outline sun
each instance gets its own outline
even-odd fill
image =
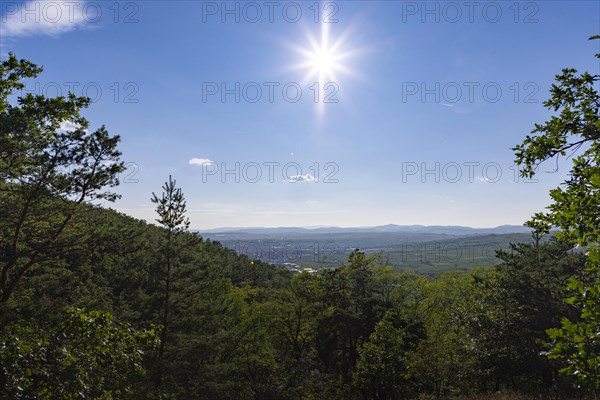
[[[354,33],[358,32],[358,25],[351,22],[343,28],[326,23],[319,24],[317,32],[304,25],[304,40],[300,42],[293,42],[285,41],[285,47],[293,51],[296,55],[287,66],[287,73],[293,72],[302,74],[296,78],[296,82],[303,89],[314,102],[320,121],[325,114],[325,109],[330,107],[326,104],[339,104],[348,92],[349,79],[363,81],[364,77],[356,68],[357,59],[373,50],[368,47],[361,47],[356,43]]]
[[[329,49],[320,49],[315,52],[309,57],[309,61],[313,68],[313,69],[322,73],[331,73],[334,66],[334,62],[336,55]]]
[[[329,82],[338,82],[341,74],[351,74],[352,72],[347,65],[351,57],[355,55],[356,51],[349,48],[347,41],[347,34],[343,34],[334,41],[330,35],[329,24],[321,24],[320,41],[308,32],[306,36],[308,42],[308,46],[294,48],[301,57],[301,61],[295,65],[295,69],[302,69],[307,71],[304,80],[305,82],[317,80],[321,84]]]

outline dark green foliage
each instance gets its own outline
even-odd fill
[[[238,399],[327,399],[394,398],[391,391],[407,398],[420,393],[443,395],[492,389],[497,376],[500,388],[525,388],[525,382],[539,382],[546,368],[557,368],[534,362],[509,373],[505,371],[527,358],[538,361],[537,353],[545,350],[544,343],[535,342],[551,324],[544,318],[554,321],[568,314],[569,306],[561,303],[560,283],[579,272],[581,255],[571,254],[568,246],[557,243],[543,244],[540,258],[529,244],[504,255],[505,263],[497,270],[444,274],[434,279],[375,265],[361,253],[351,253],[347,265],[318,274],[291,275],[266,264],[249,260],[192,234],[175,235],[179,249],[172,273],[170,333],[162,359],[160,391],[153,389],[158,350],[145,353],[143,366],[150,370],[141,381],[134,378],[135,398]],[[160,249],[167,231],[108,210],[89,207],[76,218],[94,220],[93,224],[79,225],[87,240],[78,253],[46,268],[43,263],[32,271],[8,303],[1,318],[10,326],[20,321],[59,327],[63,318],[57,310],[70,306],[109,310],[115,319],[142,329],[162,324],[164,278],[159,272],[164,259]],[[526,293],[532,288],[545,288],[534,299]],[[398,374],[382,376],[378,371],[394,367]],[[505,317],[504,300],[515,306]],[[499,350],[504,343],[514,350],[507,355]],[[386,354],[379,365],[371,361],[379,354]],[[511,283],[510,274],[524,274],[521,279]],[[519,379],[515,387],[510,380],[513,376]],[[557,306],[562,314],[550,313]]]
[[[110,313],[97,311],[88,312],[72,308],[66,311],[57,325],[43,326],[24,324],[12,324],[5,328],[0,338],[0,349],[3,359],[4,372],[8,378],[4,395],[11,399],[73,399],[77,398],[116,399],[137,398],[133,390],[143,377],[145,371],[143,365],[144,350],[153,350],[157,344],[155,331],[137,331],[126,324],[116,322]]]
[[[479,299],[475,304],[478,310],[475,318],[468,323],[468,332],[475,344],[473,351],[477,376],[482,384],[494,390],[509,388],[514,390],[539,392],[552,385],[555,378],[553,374],[554,369],[548,359],[540,354],[543,350],[546,337],[545,331],[559,322],[561,317],[572,315],[574,311],[562,302],[563,293],[561,284],[571,277],[582,273],[584,268],[584,257],[580,254],[571,254],[572,246],[557,242],[552,242],[540,245],[514,245],[512,254],[505,252],[499,252],[499,256],[504,262],[494,271],[477,280],[475,284],[480,295]]]
[[[10,53],[7,61],[0,62],[0,180],[0,220],[4,222],[0,228],[0,303],[6,303],[25,274],[32,268],[41,262],[59,257],[76,245],[77,235],[71,223],[75,214],[84,202],[97,199],[114,200],[117,196],[104,188],[118,185],[117,173],[124,171],[123,163],[119,159],[121,153],[116,149],[119,137],[111,137],[103,126],[90,134],[88,121],[80,115],[80,109],[89,106],[89,99],[69,94],[68,98],[47,98],[30,94],[19,98],[16,105],[9,103],[9,96],[16,90],[23,88],[22,78],[35,78],[42,70],[26,60],[18,60]],[[71,126],[64,128],[65,122]]]

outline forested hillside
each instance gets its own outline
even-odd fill
[[[188,233],[177,234],[172,244],[177,250],[170,276],[169,316],[165,320],[165,250],[167,231],[109,210],[85,206],[72,221],[79,240],[61,254],[44,261],[28,272],[9,301],[2,305],[3,360],[7,395],[16,398],[69,398],[83,392],[86,398],[173,398],[198,399],[410,398],[426,393],[436,396],[508,390],[530,393],[570,393],[570,380],[557,378],[557,365],[541,354],[545,349],[545,330],[558,324],[562,316],[576,316],[575,308],[563,302],[563,288],[569,277],[583,277],[583,255],[572,252],[572,246],[556,243],[514,246],[513,252],[499,254],[504,263],[493,269],[446,273],[432,279],[413,273],[398,273],[392,267],[377,266],[361,252],[350,253],[346,264],[317,275],[302,274],[293,276],[286,271],[239,255],[214,243]]]
[[[566,69],[552,90],[553,98],[546,106],[563,114],[542,125],[515,150],[526,174],[533,174],[536,162],[563,153],[570,147],[566,134],[580,135],[590,150],[575,161],[572,181],[551,194],[555,205],[529,222],[533,243],[511,245],[510,251],[498,251],[498,266],[442,273],[433,277],[395,270],[360,251],[350,251],[344,264],[313,274],[296,274],[234,252],[188,231],[184,191],[173,178],[148,196],[156,206],[156,226],[92,204],[97,200],[114,200],[123,165],[118,148],[119,136],[111,136],[104,127],[92,132],[79,111],[90,104],[84,97],[52,98],[29,94],[15,101],[13,96],[24,80],[38,75],[42,69],[11,54],[0,66],[0,399],[320,399],[324,400],[454,398],[501,396],[508,398],[594,398],[600,388],[599,296],[598,283],[598,226],[599,98],[592,86],[599,78]],[[560,228],[560,234],[549,239],[550,226]],[[76,128],[64,129],[65,120]]]

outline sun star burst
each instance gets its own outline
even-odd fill
[[[346,35],[342,35],[334,41],[331,40],[329,29],[329,24],[321,24],[320,41],[310,34],[307,34],[309,45],[303,48],[296,48],[297,52],[302,56],[302,61],[296,67],[300,69],[308,70],[304,80],[306,82],[317,79],[320,85],[330,82],[338,83],[340,73],[349,74],[351,71],[343,63],[354,54],[353,52],[346,49]]]

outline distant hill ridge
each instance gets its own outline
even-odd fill
[[[527,233],[531,231],[530,228],[520,225],[505,225],[489,228],[476,228],[465,226],[444,226],[406,225],[387,224],[385,225],[370,227],[273,227],[254,227],[240,228],[228,227],[205,230],[196,230],[200,233],[212,234],[221,233],[252,234],[285,234],[344,233],[367,233],[371,232],[376,233],[425,233],[434,234],[457,235],[457,236],[468,235],[503,234],[510,233]]]

